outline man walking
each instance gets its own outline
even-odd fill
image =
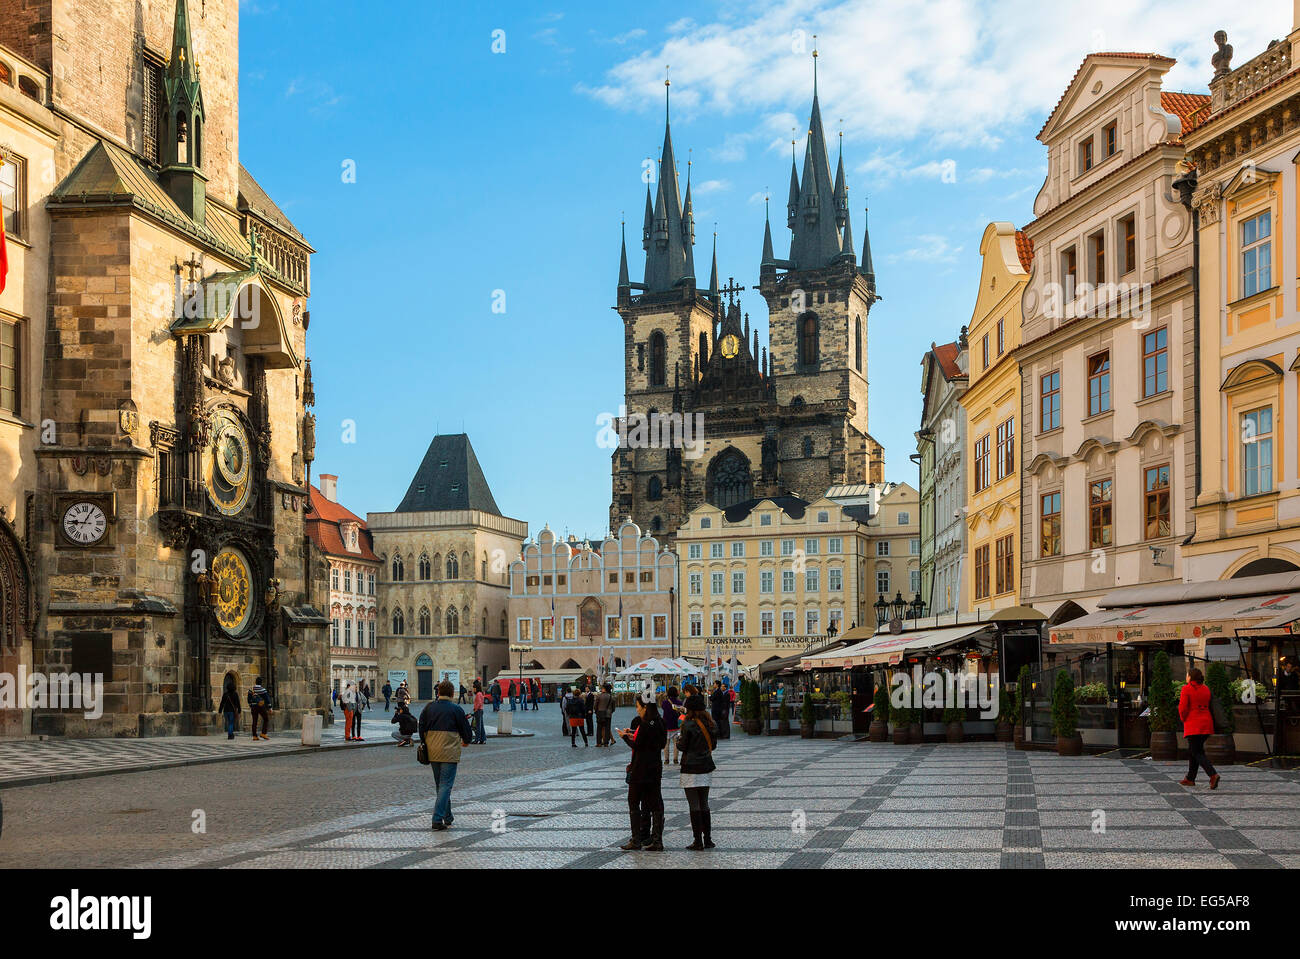
[[[502,692],[500,682],[494,680],[491,686],[491,693],[492,707],[494,712],[499,711],[502,696]]]
[[[385,703],[385,713],[389,712],[391,700],[393,693],[390,681],[386,681],[381,690]]]
[[[595,696],[595,691],[593,686],[588,686],[583,696],[586,725],[586,733],[590,735],[594,734],[595,714],[594,706]]]
[[[611,725],[614,708],[614,698],[612,692],[612,686],[607,682],[595,698],[594,705],[596,720],[596,743],[597,747],[612,745],[612,736]]]
[[[717,739],[724,739],[729,738],[730,734],[729,722],[730,700],[720,681],[715,680],[709,699],[711,716],[717,728],[716,735]]]
[[[539,710],[539,689],[540,683],[536,681],[530,682],[531,703],[533,712]]]
[[[254,686],[248,692],[248,701],[252,718],[252,735],[254,739],[268,740],[270,707],[270,698],[268,690],[262,686],[263,677],[257,676]],[[262,733],[259,738],[258,729],[259,716],[262,722]]]
[[[449,680],[443,680],[436,687],[437,699],[427,704],[420,716],[418,730],[426,748],[437,791],[437,798],[432,817],[432,831],[445,831],[454,821],[450,800],[463,745],[471,744],[472,736],[465,713],[454,701],[455,689]]]
[[[475,679],[473,697],[473,744],[486,744],[484,718],[485,696],[479,681]]]
[[[509,683],[509,691],[510,711],[516,711],[516,697],[520,692],[520,687],[514,682]]]
[[[399,706],[404,704],[409,706],[412,698],[407,681],[403,680],[396,691],[395,698]]]

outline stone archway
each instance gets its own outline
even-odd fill
[[[6,518],[0,515],[0,673],[17,674],[19,665],[32,665],[32,642],[34,622],[34,581],[26,553],[15,531]],[[24,709],[0,709],[0,738],[26,735],[27,715]]]

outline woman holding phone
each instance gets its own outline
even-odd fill
[[[692,694],[685,701],[685,713],[677,741],[681,755],[680,783],[686,795],[694,841],[687,849],[697,851],[716,848],[711,838],[711,814],[708,803],[708,795],[711,784],[711,774],[716,768],[712,755],[716,738],[716,727],[708,711],[708,704],[702,695]]]
[[[628,728],[617,730],[618,735],[632,750],[632,760],[627,764],[628,801],[632,837],[619,848],[627,850],[663,851],[664,806],[661,791],[662,764],[660,752],[668,740],[652,688],[639,693],[636,702],[637,716]]]

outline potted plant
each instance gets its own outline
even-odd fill
[[[800,731],[801,738],[809,739],[815,737],[815,709],[811,693],[805,692],[802,703],[800,720],[801,724]]]
[[[912,722],[912,710],[906,707],[900,708],[891,707],[890,716],[894,726],[892,740],[895,745],[905,745],[910,743],[910,729]]]
[[[791,721],[792,713],[788,703],[782,701],[779,706],[778,711],[778,735],[789,735],[791,731]]]
[[[916,708],[911,708],[908,712],[910,720],[908,739],[909,744],[922,744],[924,740],[923,710]]]
[[[1028,665],[1023,665],[1018,673],[1016,693],[1014,699],[1013,719],[1014,725],[1014,734],[1013,739],[1016,749],[1025,749],[1025,723],[1028,718],[1027,702],[1031,691],[1030,671]]]
[[[744,729],[748,735],[759,735],[762,730],[761,711],[763,707],[760,700],[758,683],[750,680],[743,680],[741,688],[741,716]]]
[[[1206,672],[1206,684],[1214,698],[1222,708],[1217,710],[1212,700],[1211,709],[1214,715],[1215,731],[1206,742],[1206,755],[1214,766],[1235,764],[1235,744],[1234,737],[1235,723],[1233,715],[1233,696],[1226,668],[1222,662],[1209,663]]]
[[[999,709],[995,729],[996,741],[1002,743],[1011,742],[1013,738],[1013,730],[1014,708],[1012,696],[1004,684],[999,683]]]
[[[1164,650],[1158,650],[1152,660],[1149,700],[1150,750],[1152,759],[1158,761],[1171,761],[1177,759],[1177,735],[1175,731],[1177,716],[1177,699],[1175,698],[1168,655]]]
[[[1057,738],[1057,753],[1062,756],[1079,756],[1082,752],[1082,739],[1077,730],[1078,718],[1078,711],[1073,680],[1068,671],[1063,669],[1057,673],[1054,685],[1051,710],[1052,729]]]
[[[888,726],[890,718],[890,706],[888,692],[884,685],[878,685],[876,689],[872,711],[872,721],[869,727],[868,738],[870,742],[885,742],[889,734]]]
[[[964,738],[964,729],[963,725],[965,710],[954,705],[949,705],[943,710],[942,719],[946,726],[946,737],[948,743],[961,743]]]

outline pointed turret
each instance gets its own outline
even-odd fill
[[[765,227],[760,271],[761,275],[774,273],[776,268],[770,225],[770,211],[767,200],[765,198]]]
[[[668,291],[690,279],[693,285],[693,223],[687,221],[686,214],[690,213],[693,221],[693,211],[684,210],[678,183],[675,156],[671,136],[670,116],[668,110],[668,81],[666,81],[665,131],[663,149],[659,163],[657,192],[652,212],[651,242],[648,246],[645,275],[645,289],[651,293]]]
[[[713,237],[712,264],[708,291],[715,304],[719,301],[718,268],[717,265],[717,235],[715,230]]]
[[[814,92],[809,124],[802,180],[799,187],[798,214],[791,227],[793,233],[789,258],[792,270],[812,270],[826,268],[841,254],[839,227],[836,216],[835,201],[840,187],[832,182],[816,84],[816,51],[814,51]]]
[[[693,254],[693,247],[695,240],[695,230],[690,178],[690,166],[688,163],[688,181],[684,204],[681,231],[682,235],[681,240],[685,255],[685,271],[683,279],[689,281],[691,286],[694,287],[695,277]]]
[[[643,249],[649,252],[653,228],[653,208],[651,194],[649,185],[647,182],[644,219],[643,226]]]
[[[839,259],[851,262],[856,261],[856,254],[854,250],[854,243],[851,230],[851,221],[846,208],[842,219],[843,229],[841,241],[841,251]]]
[[[787,203],[787,228],[794,230],[799,208],[800,196],[800,190],[796,159],[794,153],[794,143],[792,140],[792,158],[789,197]]]
[[[868,220],[868,209],[864,207],[864,219],[863,230],[864,234],[863,251],[860,263],[860,271],[865,278],[870,289],[874,292],[875,288],[875,277],[871,251]]]
[[[187,0],[176,0],[171,58],[168,63],[163,83],[167,103],[165,141],[163,145],[161,180],[168,193],[186,215],[200,226],[204,225],[206,201],[206,178],[199,169],[202,163],[203,131],[205,119],[198,65],[195,61],[191,39]]]
[[[842,132],[839,136],[839,154],[834,189],[834,201],[836,221],[838,226],[843,228],[847,222],[848,214],[847,189],[845,179],[843,161],[843,137]]]
[[[625,223],[622,230],[620,264],[618,286],[618,292],[621,299],[625,293],[630,295],[631,287],[627,257],[625,229]]]

